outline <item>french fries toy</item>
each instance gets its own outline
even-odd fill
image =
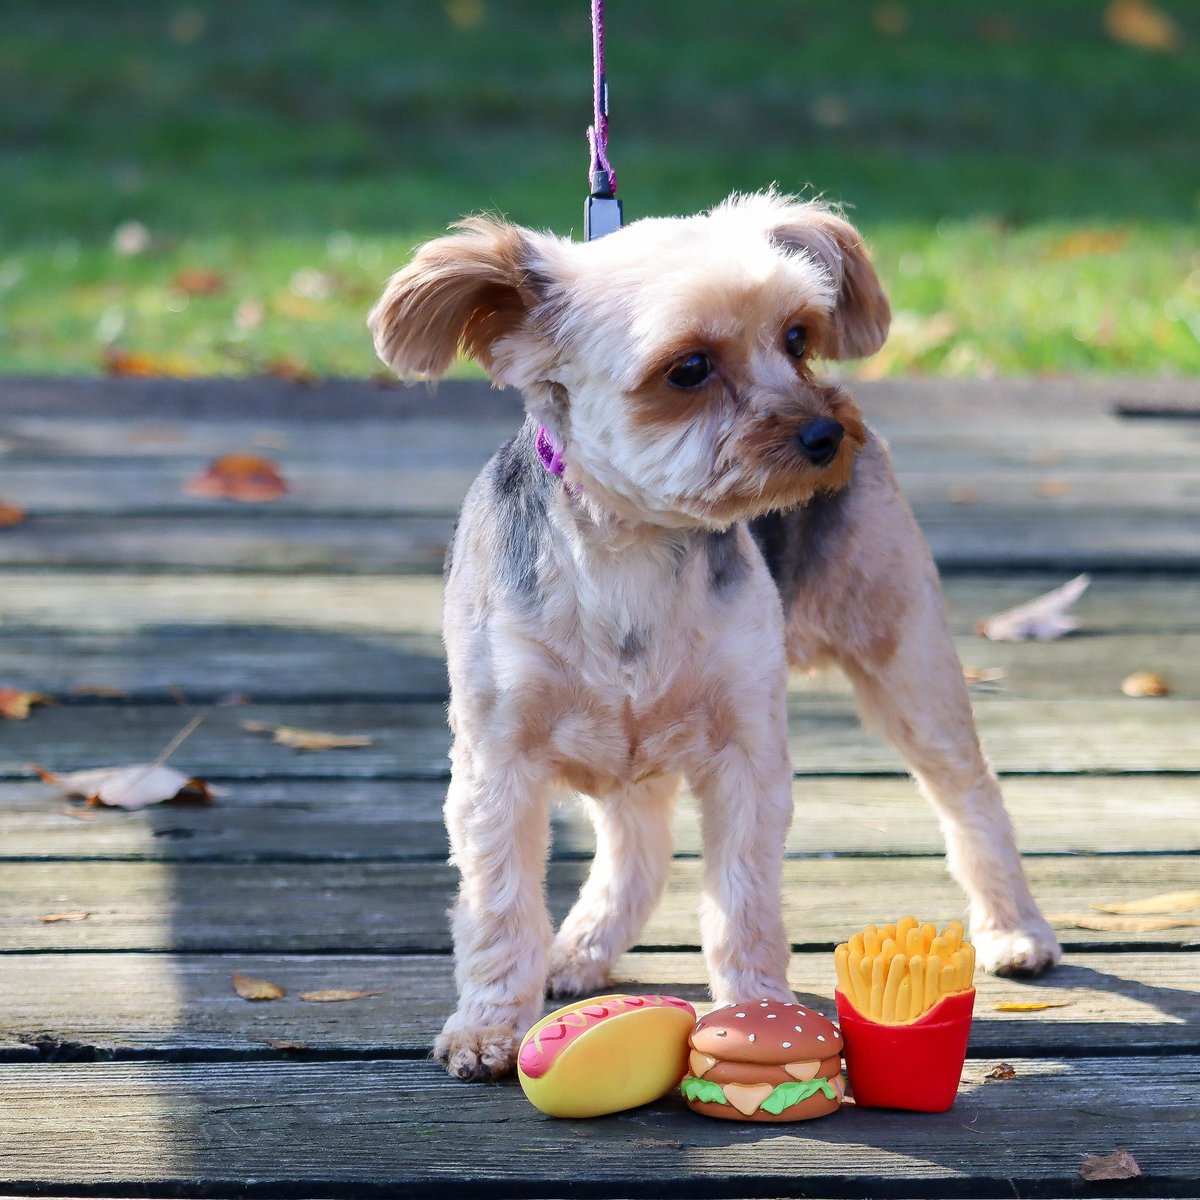
[[[549,1116],[577,1118],[605,1115],[652,1102],[677,1086],[687,1067],[688,1038],[696,1022],[696,1012],[687,1001],[671,996],[614,994],[577,1002],[547,1015],[526,1033],[518,1053],[518,1075],[527,1099]]]
[[[868,927],[834,950],[838,984],[835,996],[844,1042],[846,1068],[855,1105],[934,1112],[946,1111],[954,1102],[965,1058],[974,1001],[975,948],[963,939],[962,922],[952,921],[939,934],[933,924],[920,924],[914,916],[904,916],[893,925]]]

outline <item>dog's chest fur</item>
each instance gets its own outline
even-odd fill
[[[744,737],[743,714],[762,711],[762,690],[783,692],[782,612],[769,574],[744,526],[719,534],[596,525],[535,460],[528,427],[489,464],[464,506],[447,587],[446,636],[453,691],[452,720],[458,730],[470,727],[472,744],[501,760],[510,752],[537,763],[578,790],[599,796],[663,772],[698,768],[732,739]]]

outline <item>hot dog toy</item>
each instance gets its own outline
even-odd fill
[[[955,1100],[965,1058],[975,995],[973,984],[975,948],[963,940],[962,922],[951,921],[939,935],[932,924],[919,925],[915,917],[907,916],[884,928],[870,926],[834,950],[838,984],[835,998],[844,1038],[847,1073],[856,1105],[937,1112],[949,1109]]]
[[[674,1088],[685,1073],[689,1036],[697,1017],[690,1003],[672,996],[615,994],[597,997],[560,1008],[537,1022],[524,1037],[518,1055],[518,1077],[528,1100],[549,1116],[577,1118],[605,1115],[652,1102]]]

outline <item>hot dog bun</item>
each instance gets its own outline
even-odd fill
[[[604,1115],[649,1103],[674,1088],[686,1070],[689,1037],[697,1017],[690,1003],[675,997],[613,994],[576,1002],[547,1015],[525,1034],[518,1056],[518,1076],[528,1099],[547,1115],[574,1118]]]

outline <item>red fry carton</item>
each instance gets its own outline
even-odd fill
[[[975,998],[974,988],[945,996],[916,1022],[901,1025],[878,1023],[861,1015],[839,989],[834,993],[843,1038],[846,1069],[855,1105],[863,1107],[879,1107],[928,1112],[946,1112],[954,1103],[964,1064]]]

